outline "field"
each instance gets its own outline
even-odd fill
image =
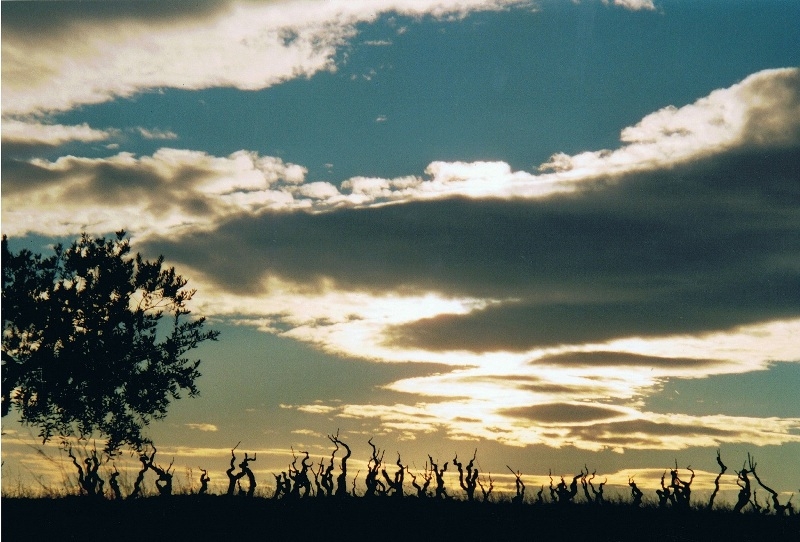
[[[2,498],[2,539],[9,541],[55,539],[60,540],[149,541],[172,540],[413,540],[522,540],[641,541],[645,540],[668,541],[800,541],[800,516],[761,515],[753,513],[736,514],[723,510],[636,508],[621,502],[595,506],[584,504],[514,504],[510,502],[481,502],[404,498],[315,498],[292,500],[201,495],[176,495],[117,501],[86,497],[40,498]]]

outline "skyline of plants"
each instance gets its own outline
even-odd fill
[[[226,471],[217,471],[199,466],[179,465],[151,444],[136,455],[138,467],[132,468],[122,454],[110,455],[85,442],[80,447],[65,439],[60,443],[61,458],[50,457],[40,448],[37,453],[61,470],[61,487],[48,486],[40,477],[38,491],[8,482],[3,484],[3,497],[60,497],[74,495],[111,500],[130,500],[147,497],[165,497],[181,495],[209,495],[289,501],[305,499],[416,499],[540,505],[619,505],[681,510],[696,509],[787,516],[795,515],[794,495],[776,491],[758,475],[756,459],[749,452],[740,469],[725,464],[718,449],[716,459],[719,469],[713,480],[713,491],[692,488],[698,474],[712,474],[690,466],[680,467],[677,460],[663,471],[658,486],[650,479],[637,475],[629,475],[627,485],[609,480],[609,475],[585,464],[570,474],[558,474],[548,469],[548,483],[535,484],[544,475],[524,472],[505,465],[510,474],[483,472],[479,467],[479,449],[475,448],[460,461],[458,451],[450,458],[427,456],[421,469],[413,462],[404,462],[400,451],[386,458],[386,450],[370,438],[366,440],[372,452],[368,458],[354,458],[349,443],[337,433],[326,436],[333,446],[328,456],[313,457],[308,451],[290,447],[291,459],[282,470],[254,469],[259,452],[244,451],[240,442],[231,448]],[[738,492],[731,490],[731,480],[735,481]],[[129,464],[120,471],[117,462]],[[269,474],[258,479],[256,474]]]

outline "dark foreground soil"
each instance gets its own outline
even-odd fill
[[[783,517],[735,514],[723,511],[636,509],[621,504],[596,507],[585,505],[513,505],[509,503],[475,503],[411,499],[308,499],[289,502],[212,496],[175,496],[168,498],[151,498],[119,502],[78,497],[51,499],[0,498],[3,542],[47,540],[116,541],[135,541],[139,542],[199,540],[234,541],[302,540],[335,541],[481,541],[544,540],[551,542],[578,540],[585,542],[625,541],[800,541],[800,516]]]

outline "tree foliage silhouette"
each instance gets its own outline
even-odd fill
[[[184,355],[205,340],[216,340],[219,332],[204,330],[205,318],[191,319],[186,305],[196,291],[184,288],[188,282],[171,268],[163,267],[163,256],[154,261],[144,260],[139,254],[133,255],[124,230],[111,239],[93,238],[84,234],[67,249],[58,244],[49,258],[25,249],[16,254],[10,252],[6,236],[2,240],[2,415],[18,409],[23,423],[38,427],[43,442],[54,436],[87,436],[96,432],[107,439],[106,452],[113,452],[126,443],[139,450],[149,442],[142,430],[154,419],[163,418],[172,399],[179,399],[184,389],[190,397],[199,394],[195,382],[200,361],[187,359]]]

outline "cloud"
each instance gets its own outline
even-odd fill
[[[308,429],[300,429],[296,430],[292,430],[291,433],[294,434],[301,435],[318,438],[320,439],[325,438],[321,433]]]
[[[634,11],[645,10],[656,10],[653,0],[603,0],[603,2],[606,6],[610,4]]]
[[[83,104],[94,104],[162,87],[191,90],[223,86],[255,91],[296,77],[309,77],[320,71],[335,70],[335,55],[338,48],[357,33],[356,23],[374,21],[379,15],[392,11],[411,16],[462,16],[472,11],[495,10],[526,2],[515,0],[382,0],[375,2],[332,1],[310,6],[302,1],[261,2],[205,2],[198,4],[179,3],[180,8],[111,4],[95,10],[63,4],[43,7],[26,3],[4,7],[2,42],[2,105],[4,114],[31,114],[68,110]]]
[[[545,356],[531,363],[538,365],[553,365],[561,367],[633,367],[677,369],[688,368],[699,368],[718,365],[721,361],[712,359],[678,358],[645,355],[626,352],[602,351],[580,351],[576,352],[566,352]]]
[[[332,412],[335,408],[331,406],[316,404],[311,405],[304,405],[297,407],[297,410],[308,413],[319,414],[324,414]]]
[[[624,336],[661,336],[714,331],[762,321],[797,317],[797,293],[800,282],[787,266],[770,269],[769,260],[789,258],[792,251],[775,253],[766,248],[764,253],[745,250],[749,257],[755,258],[758,266],[749,273],[737,265],[709,260],[699,265],[708,266],[707,271],[699,271],[692,284],[680,283],[684,271],[663,269],[663,278],[673,284],[641,284],[617,295],[636,298],[610,301],[595,298],[613,294],[614,283],[645,281],[635,268],[604,276],[601,272],[595,274],[596,283],[590,287],[574,276],[565,277],[563,282],[546,275],[538,275],[531,269],[529,287],[541,286],[544,295],[568,295],[570,283],[577,289],[571,298],[562,302],[538,301],[523,303],[512,301],[495,305],[466,314],[443,314],[387,330],[387,343],[436,350],[466,350],[478,352],[503,350],[526,351],[534,348],[605,341]],[[603,257],[587,250],[582,257],[604,265]],[[771,241],[787,239],[789,229],[775,233]],[[565,273],[579,275],[580,269],[565,265]],[[517,294],[536,295],[519,288]],[[723,276],[716,275],[713,268],[717,265]],[[605,249],[616,250],[614,246],[605,245]],[[628,262],[635,266],[637,262],[632,259]]]
[[[686,106],[662,109],[623,131],[619,149],[556,156],[537,173],[516,171],[503,162],[432,162],[424,172],[394,178],[354,177],[339,184],[306,181],[305,167],[243,150],[221,158],[197,151],[165,148],[141,158],[125,152],[102,158],[63,157],[50,161],[3,155],[3,228],[8,234],[132,231],[136,248],[151,256],[162,253],[198,286],[197,311],[306,342],[330,352],[378,361],[443,363],[450,366],[432,374],[386,383],[387,391],[408,394],[410,405],[286,405],[309,414],[374,419],[397,432],[446,430],[452,438],[486,438],[516,446],[570,442],[582,449],[677,448],[726,442],[777,443],[797,440],[797,420],[680,416],[641,411],[641,397],[672,377],[700,377],[761,369],[771,360],[794,360],[800,315],[800,245],[796,234],[800,220],[799,69],[762,71]]]
[[[651,170],[736,150],[767,148],[793,148],[800,142],[800,71],[796,68],[783,68],[758,72],[727,88],[717,90],[691,104],[681,107],[669,106],[647,116],[635,125],[624,129],[621,134],[622,147],[613,151],[606,150],[586,152],[571,156],[561,153],[555,155],[539,170],[560,172],[569,178]]]
[[[320,303],[304,302],[336,325],[321,326],[313,316],[296,317],[298,303],[274,307],[269,319],[283,313],[281,331],[335,349],[353,350],[354,340],[343,343],[342,330],[360,328],[359,335],[385,356],[395,358],[449,353],[526,352],[565,344],[600,343],[635,336],[658,337],[725,329],[797,316],[798,273],[796,267],[797,189],[800,70],[763,71],[686,106],[662,109],[623,131],[620,149],[565,157],[540,175],[513,170],[503,162],[432,162],[422,176],[411,175],[390,179],[354,177],[337,186],[324,182],[305,183],[305,167],[243,150],[221,158],[201,152],[166,148],[140,158],[125,152],[104,159],[66,156],[53,161],[4,157],[3,227],[10,236],[30,232],[69,235],[85,230],[96,234],[127,228],[147,252],[165,254],[227,300],[259,298],[279,283],[289,298],[301,290],[320,299],[333,290],[381,300],[380,319],[339,319]],[[421,299],[436,309],[424,315],[403,307],[401,298],[418,305]],[[258,312],[252,318],[266,329],[273,329]],[[363,317],[365,304],[357,301],[352,314]]]
[[[794,149],[727,154],[655,171],[620,174],[585,191],[531,200],[447,199],[365,208],[344,208],[322,213],[265,212],[232,216],[212,230],[218,246],[209,245],[204,233],[189,233],[178,239],[151,240],[147,250],[171,255],[174,261],[198,270],[217,286],[238,294],[259,294],[268,277],[299,284],[366,292],[401,291],[416,295],[434,292],[441,296],[494,300],[467,313],[437,315],[387,330],[385,344],[430,350],[519,351],[562,344],[605,341],[627,336],[658,336],[725,329],[756,322],[796,317],[800,284],[796,269],[797,185],[794,171],[800,166],[800,153]],[[357,179],[351,190],[373,195],[392,188],[377,181]]]
[[[800,426],[800,419],[750,418],[718,415],[697,417],[675,413],[667,414],[642,413],[645,417],[640,419],[598,424],[584,427],[572,427],[568,433],[567,439],[587,443],[599,448],[604,447],[630,449],[665,449],[678,450],[696,446],[704,447],[717,446],[721,443],[746,443],[757,446],[774,445],[800,441],[797,431]]]
[[[556,424],[568,424],[594,422],[607,419],[625,416],[624,412],[608,407],[577,403],[547,403],[506,409],[501,412],[510,417],[521,418],[539,423]]]
[[[46,123],[35,120],[29,120],[10,118],[3,118],[2,126],[3,168],[14,159],[23,159],[31,156],[35,156],[43,151],[50,151],[62,145],[73,143],[89,144],[108,140],[117,137],[121,131],[114,129],[106,129],[102,130],[90,127],[87,123],[76,125],[70,125]]]
[[[215,157],[199,151],[162,148],[151,156],[139,157],[125,152],[106,158],[86,158],[66,156],[53,161],[38,159],[22,160],[11,158],[4,160],[4,189],[3,200],[4,228],[9,235],[20,235],[26,232],[44,232],[57,235],[69,235],[79,229],[100,233],[124,229],[144,235],[154,231],[168,231],[188,225],[201,229],[210,227],[222,217],[256,208],[287,207],[293,200],[292,192],[303,182],[306,170],[301,166],[243,151],[224,157]]]
[[[381,213],[395,213],[410,218],[419,213],[421,221],[406,233],[436,226],[426,212],[460,205],[443,200],[460,196],[477,201],[503,200],[520,225],[533,243],[528,247],[516,241],[519,250],[549,250],[556,241],[547,229],[560,228],[568,216],[576,216],[562,238],[568,243],[584,244],[587,231],[577,228],[579,219],[586,228],[598,227],[598,237],[628,238],[630,250],[646,250],[639,242],[655,243],[657,249],[672,250],[669,235],[657,236],[662,223],[645,208],[656,206],[664,221],[671,210],[685,214],[715,204],[697,190],[736,191],[740,201],[751,188],[766,194],[787,188],[792,195],[791,175],[800,134],[800,69],[766,70],[681,108],[664,108],[622,132],[623,145],[618,150],[554,156],[538,174],[513,170],[503,162],[432,162],[422,175],[408,175],[391,179],[354,177],[337,186],[330,183],[304,183],[306,170],[301,164],[285,164],[279,159],[243,150],[223,158],[181,149],[161,149],[151,156],[137,157],[126,153],[104,158],[63,157],[54,161],[36,160],[4,152],[4,212],[16,211],[4,218],[4,228],[12,235],[31,230],[62,234],[88,229],[98,232],[119,229],[119,222],[129,221],[128,229],[143,237],[159,233],[171,236],[174,228],[224,229],[238,220],[245,230],[271,218],[265,212],[306,210],[319,217],[322,212],[337,211],[334,217],[314,219],[329,226],[358,216],[373,222],[381,221]],[[84,140],[108,137],[110,133],[84,126],[64,127],[6,120],[17,138],[55,143],[70,138]],[[465,202],[450,222],[454,228],[458,219],[492,220],[491,213],[504,211],[496,201],[474,211]],[[486,242],[518,236],[510,219],[501,217],[495,234],[488,230],[481,234]],[[390,203],[409,203],[438,200],[427,208],[416,207],[412,213],[377,209]],[[620,197],[631,199],[622,205],[623,216],[609,216]],[[373,213],[347,214],[347,209],[373,208]],[[722,212],[737,213],[732,199]],[[285,220],[314,222],[307,217],[290,217]],[[676,231],[676,239],[690,235],[685,231]],[[744,207],[744,218],[755,213]],[[684,250],[676,241],[677,257]]]
[[[700,416],[672,413],[633,412],[629,409],[575,404],[556,404],[534,405],[492,412],[478,402],[463,400],[443,403],[345,405],[337,407],[334,412],[337,417],[379,420],[381,427],[388,432],[411,431],[420,435],[443,430],[453,439],[488,439],[512,446],[546,445],[557,448],[568,446],[590,451],[611,450],[619,452],[626,450],[680,450],[689,448],[718,446],[722,443],[744,443],[759,446],[800,442],[800,419],[756,418],[719,415]]]
[[[188,423],[184,425],[193,430],[197,430],[203,432],[214,432],[218,431],[218,427],[214,424],[202,423]]]
[[[145,139],[152,140],[173,140],[178,139],[178,135],[173,132],[168,130],[152,129],[147,129],[142,127],[138,127],[134,130]]]
[[[46,124],[39,122],[27,122],[19,120],[10,119],[2,121],[2,142],[4,146],[10,144],[42,145],[47,146],[58,146],[71,141],[88,142],[96,142],[106,140],[114,135],[114,131],[92,129],[86,122],[79,125]]]
[[[506,179],[458,177],[452,174],[453,167],[445,168],[435,162],[428,170],[432,177],[405,176],[392,179],[354,177],[345,181],[338,187],[328,182],[305,183],[306,168],[296,164],[286,164],[279,158],[259,155],[248,151],[239,151],[226,157],[215,157],[200,151],[162,148],[151,156],[138,157],[126,152],[103,158],[62,157],[54,161],[7,156],[2,164],[6,173],[8,201],[2,202],[10,217],[5,222],[8,233],[14,235],[30,232],[66,234],[87,229],[99,233],[119,229],[118,223],[128,222],[127,229],[143,237],[159,234],[171,235],[173,229],[194,227],[204,231],[210,224],[224,224],[227,218],[245,220],[270,210],[279,212],[305,210],[315,213],[337,209],[379,206],[387,203],[444,198],[452,195],[485,196],[507,184],[510,195],[525,192],[530,197],[544,197],[551,193],[571,189],[556,183],[541,182],[526,188],[525,181],[530,175],[522,172],[512,173],[506,164],[500,164],[498,168],[509,172]],[[454,164],[461,173],[472,169],[479,172],[486,169],[486,163]],[[38,220],[29,220],[34,209]],[[41,191],[32,199],[32,191]]]
[[[334,185],[328,182],[320,182],[307,183],[298,187],[297,194],[315,200],[325,200],[338,197],[340,193]]]

